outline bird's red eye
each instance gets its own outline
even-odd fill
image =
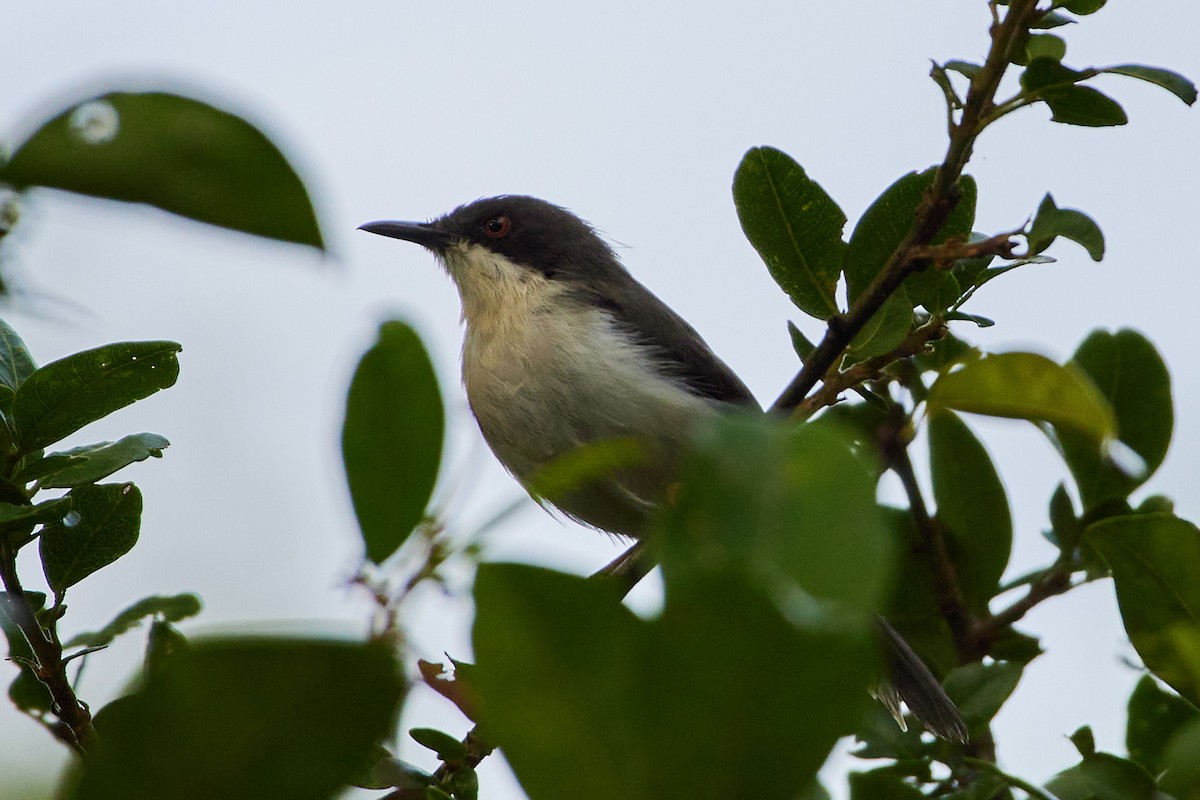
[[[504,236],[511,230],[511,221],[509,217],[505,215],[498,215],[487,220],[483,226],[485,234],[493,238],[499,238]]]

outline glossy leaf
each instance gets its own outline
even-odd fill
[[[28,530],[34,524],[59,520],[71,510],[72,500],[69,496],[44,501],[35,505],[31,504],[17,504],[0,502],[0,530],[10,531],[23,526]]]
[[[147,617],[157,617],[173,623],[198,614],[202,608],[200,598],[190,592],[171,596],[151,596],[136,602],[122,611],[101,629],[77,634],[64,643],[63,647],[95,647],[109,644],[118,636],[136,627]]]
[[[1114,466],[1094,441],[1068,430],[1061,431],[1058,437],[1065,459],[1072,472],[1086,508],[1093,508],[1115,499],[1124,499],[1151,476],[1165,458],[1172,436],[1174,418],[1170,375],[1162,358],[1151,342],[1135,330],[1123,329],[1113,333],[1102,330],[1093,331],[1074,353],[1072,362],[1089,376],[1114,409],[1121,441],[1136,452],[1144,463],[1145,471],[1134,476]]]
[[[948,542],[959,580],[968,601],[974,610],[982,612],[996,591],[1009,559],[1012,542],[1012,521],[1004,486],[984,446],[959,417],[949,410],[931,414],[929,421],[929,440],[933,489],[937,507],[937,518],[948,531]]]
[[[830,426],[815,423],[798,429],[763,416],[721,418],[700,438],[697,449],[681,476],[681,490],[663,520],[664,573],[668,595],[695,575],[719,565],[735,565],[761,575],[765,585],[789,594],[796,585],[814,597],[836,601],[863,612],[877,609],[884,595],[890,571],[890,541],[875,502],[875,474],[870,466],[851,452],[847,436]]]
[[[1042,201],[1027,237],[1031,254],[1040,253],[1050,246],[1057,237],[1061,236],[1076,242],[1085,248],[1092,259],[1097,262],[1103,259],[1105,246],[1103,234],[1100,229],[1090,217],[1075,209],[1061,209],[1057,207],[1052,196],[1048,193]]]
[[[669,598],[659,620],[641,621],[623,606],[610,586],[525,565],[489,564],[480,567],[476,584],[475,650],[478,655],[482,717],[531,797],[570,797],[582,800],[682,797],[704,800],[733,797],[794,797],[809,784],[839,735],[850,730],[869,700],[864,690],[868,676],[866,638],[835,627],[799,627],[735,571],[711,575]],[[751,762],[777,765],[768,770],[745,769]],[[711,729],[713,719],[721,720],[719,736]]]
[[[756,147],[746,153],[736,171],[733,186],[734,202],[744,233],[762,258],[775,281],[801,310],[819,319],[826,319],[839,311],[834,294],[845,247],[842,234],[846,219],[845,214],[821,187],[807,175],[801,166],[783,152],[769,147]]]
[[[968,363],[959,370],[940,376],[931,389],[928,404],[931,411],[944,408],[988,415],[1051,423],[1057,427],[1077,430],[1099,441],[1112,438],[1117,434],[1115,414],[1105,398],[1085,374],[1070,365],[1062,366],[1039,354],[1016,352],[993,355]]]
[[[1169,91],[1188,105],[1193,105],[1197,98],[1197,90],[1194,83],[1181,74],[1161,68],[1137,64],[1123,64],[1100,69],[1099,72],[1123,75],[1139,79],[1161,87]]]
[[[151,457],[161,458],[163,449],[169,446],[169,440],[157,434],[141,433],[126,436],[115,442],[103,442],[74,448],[51,454],[46,458],[65,457],[58,462],[62,465],[62,469],[56,469],[43,476],[40,483],[43,488],[68,488],[98,481],[111,475],[124,467]],[[35,463],[30,469],[37,468]]]
[[[412,328],[400,321],[390,321],[381,325],[377,342],[360,360],[349,389],[342,435],[342,451],[348,484],[365,546],[367,559],[380,564],[401,546],[425,514],[438,475],[444,431],[444,412],[434,368],[420,339]]]
[[[977,662],[958,667],[948,674],[944,683],[947,693],[959,708],[972,733],[982,729],[992,720],[1015,689],[1022,675],[1024,665],[1006,662],[995,662],[987,664]]]
[[[71,491],[72,509],[65,517],[44,526],[39,537],[42,565],[48,584],[58,597],[68,588],[127,553],[136,543],[140,528],[142,497],[137,487],[130,483],[79,486]]]
[[[1140,679],[1129,699],[1125,742],[1130,758],[1137,762],[1150,774],[1159,774],[1165,769],[1168,746],[1173,736],[1188,724],[1200,724],[1200,711],[1193,705],[1176,694],[1161,688],[1153,677],[1147,675]]]
[[[32,374],[17,391],[13,406],[13,414],[20,450],[25,453],[36,451],[117,410],[174,384],[180,372],[176,354],[183,348],[175,342],[153,341],[117,343],[77,353],[46,365]]]
[[[322,800],[332,796],[354,777],[379,742],[389,733],[403,689],[401,673],[389,646],[325,640],[231,638],[192,643],[163,669],[150,674],[137,694],[121,699],[119,712],[97,722],[105,747],[78,768],[64,795],[71,800],[209,800],[221,797],[290,798],[294,800]]]
[[[0,179],[18,188],[45,186],[87,195],[152,205],[174,214],[247,233],[322,248],[323,243],[313,207],[303,182],[274,143],[247,121],[207,103],[174,94],[113,92],[74,104],[40,126],[0,169]]]
[[[1098,550],[1111,569],[1123,622],[1131,641],[1147,667],[1194,704],[1200,704],[1200,575],[1195,568],[1200,562],[1200,529],[1188,522],[1168,514],[1134,514],[1100,521],[1086,529],[1085,540]]]

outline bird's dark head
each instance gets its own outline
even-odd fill
[[[566,209],[534,197],[515,195],[505,195],[474,201],[430,222],[372,222],[361,226],[361,230],[414,242],[428,248],[445,261],[457,280],[456,261],[465,267],[470,263],[486,261],[489,254],[500,256],[507,262],[551,279],[583,278],[607,271],[617,263],[610,247],[587,223]]]

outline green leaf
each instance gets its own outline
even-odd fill
[[[412,328],[400,321],[389,321],[380,326],[378,342],[360,359],[349,389],[342,435],[342,453],[352,501],[366,548],[367,559],[380,564],[400,547],[422,519],[436,483],[440,463],[444,426],[444,412],[434,368],[420,339]]]
[[[44,525],[40,537],[40,553],[45,577],[52,590],[60,597],[66,589],[127,553],[135,544],[139,534],[142,503],[141,493],[132,483],[79,486],[68,494],[72,501],[72,509],[64,518]]]
[[[1197,90],[1195,84],[1183,75],[1166,69],[1137,64],[1124,64],[1099,69],[1100,72],[1123,75],[1139,79],[1156,85],[1168,90],[1188,105],[1193,105],[1197,98]]]
[[[982,65],[976,63],[959,60],[951,60],[942,65],[944,70],[956,72],[969,79],[973,79],[982,69]]]
[[[1194,721],[1178,732],[1169,744],[1165,759],[1165,772],[1160,779],[1161,790],[1180,800],[1197,800],[1197,787],[1200,787],[1200,722]]]
[[[1038,17],[1031,27],[1038,30],[1051,29],[1061,27],[1070,24],[1074,24],[1076,21],[1066,16],[1054,11],[1050,11]]]
[[[977,662],[957,667],[947,675],[944,684],[947,693],[958,707],[972,734],[982,731],[995,716],[1017,686],[1024,668],[1024,664],[1005,662],[996,662],[985,664]]]
[[[207,800],[233,797],[320,800],[331,797],[353,778],[379,742],[389,734],[403,690],[401,672],[389,645],[320,640],[231,638],[194,643],[159,672],[150,674],[137,694],[121,699],[119,713],[110,714],[102,731],[104,746],[93,758],[79,764],[65,794],[70,800]]]
[[[48,689],[36,676],[29,662],[34,660],[33,652],[25,636],[15,621],[12,607],[14,595],[0,591],[0,628],[7,641],[7,657],[19,668],[19,673],[10,685],[8,692],[10,700],[21,710],[33,712],[47,712],[51,709],[52,699]],[[41,592],[23,591],[24,598],[35,614],[44,609],[47,597]]]
[[[991,355],[966,364],[960,370],[940,376],[931,389],[928,401],[930,411],[947,408],[981,414],[1050,423],[1060,428],[1070,428],[1102,441],[1113,437],[1117,434],[1115,413],[1103,395],[1083,372],[1070,365],[1062,366],[1039,354],[1015,352]]]
[[[1105,5],[1107,0],[1054,0],[1051,7],[1054,8],[1063,8],[1070,12],[1080,16],[1089,15],[1098,11]]]
[[[1061,431],[1058,437],[1065,459],[1077,483],[1085,508],[1095,508],[1112,500],[1125,499],[1151,476],[1165,458],[1172,436],[1174,418],[1170,375],[1162,358],[1150,341],[1134,330],[1123,329],[1113,333],[1103,330],[1093,331],[1074,353],[1072,363],[1089,376],[1114,409],[1121,441],[1140,456],[1146,469],[1135,476],[1114,466],[1094,441],[1071,431]]]
[[[0,502],[0,529],[8,532],[21,529],[28,530],[36,523],[46,523],[60,520],[71,510],[72,502],[71,497],[62,497],[42,502],[36,505]]]
[[[169,446],[169,440],[157,434],[141,433],[126,436],[115,442],[104,442],[73,448],[57,453],[49,454],[43,461],[56,458],[61,467],[43,474],[41,484],[42,488],[68,488],[98,481],[133,463],[145,460],[150,457],[161,458],[163,449]],[[37,462],[24,469],[22,474],[37,473],[39,468]]]
[[[1066,55],[1066,42],[1061,38],[1052,34],[1036,34],[1028,37],[1026,45],[1026,51],[1030,60],[1042,57],[1060,61]]]
[[[1136,763],[1107,753],[1094,753],[1084,759],[1077,765],[1061,772],[1045,785],[1060,800],[1159,800],[1162,796],[1157,793],[1154,779]]]
[[[37,368],[22,339],[4,320],[0,319],[0,411],[6,414],[11,413],[12,398],[20,386]]]
[[[151,596],[138,601],[122,611],[110,622],[101,629],[77,634],[64,643],[64,648],[77,647],[95,647],[109,644],[118,636],[137,626],[147,617],[157,617],[172,622],[176,622],[198,614],[202,605],[199,597],[189,592],[172,596]]]
[[[1090,87],[1074,85],[1070,86],[1043,89],[1039,92],[1040,98],[1050,107],[1052,114],[1051,119],[1056,122],[1078,126],[1095,127],[1117,126],[1127,124],[1128,118],[1120,104],[1100,91]]]
[[[1059,59],[1046,56],[1039,56],[1031,59],[1020,75],[1020,82],[1026,94],[1039,96],[1044,90],[1051,89],[1068,88],[1089,77],[1088,73],[1072,69],[1062,64]]]
[[[478,656],[482,722],[500,746],[530,796],[598,800],[676,797],[705,800],[733,797],[793,797],[808,786],[840,733],[848,732],[870,700],[864,691],[870,666],[866,633],[828,625],[799,626],[735,571],[723,571],[669,597],[659,620],[642,621],[623,606],[611,586],[526,565],[484,564],[476,579],[474,643]],[[778,769],[746,769],[752,763],[787,765]],[[719,736],[712,729],[713,719],[721,720]]]
[[[1103,233],[1092,219],[1076,209],[1061,209],[1057,207],[1051,194],[1047,193],[1040,206],[1027,236],[1030,254],[1042,253],[1059,236],[1072,240],[1084,247],[1095,262],[1102,260],[1105,247]]]
[[[850,800],[922,800],[925,796],[919,789],[908,783],[890,767],[886,767],[868,772],[852,772],[849,776]]]
[[[783,152],[769,147],[756,147],[746,153],[736,171],[733,184],[734,203],[745,235],[762,258],[773,278],[803,312],[820,319],[827,319],[839,311],[834,294],[845,248],[842,233],[846,220],[845,214],[820,186],[806,175],[802,167]]]
[[[619,470],[644,463],[646,458],[645,449],[639,441],[631,436],[589,442],[556,458],[535,472],[525,485],[532,496],[555,503],[573,491],[599,480],[603,480]]]
[[[1200,722],[1200,710],[1176,694],[1162,689],[1152,676],[1145,675],[1140,679],[1129,699],[1125,742],[1130,758],[1140,764],[1148,773],[1158,775],[1165,769],[1168,745],[1175,734],[1188,725]]]
[[[790,337],[794,351],[802,363],[815,351],[816,345],[812,343],[794,323],[789,320],[787,324]]]
[[[949,546],[961,587],[973,610],[983,612],[996,591],[1009,559],[1012,542],[1012,521],[1004,486],[984,446],[959,417],[949,410],[929,415],[929,439],[932,481],[938,519],[947,529]]]
[[[137,93],[113,92],[74,104],[40,126],[0,169],[0,179],[18,188],[45,186],[93,196],[147,204],[191,219],[270,238],[323,248],[322,238],[310,198],[303,183],[276,145],[254,126],[239,117],[198,100],[161,92]]]
[[[891,551],[888,533],[874,501],[876,477],[872,467],[852,453],[844,431],[818,422],[798,428],[761,416],[722,417],[700,437],[694,454],[681,475],[681,491],[663,517],[664,576],[669,597],[674,589],[721,564],[738,566],[761,576],[763,585],[790,597],[797,585],[813,597],[837,601],[862,612],[877,609],[887,589]]]
[[[17,391],[13,407],[13,414],[21,452],[30,453],[60,440],[91,422],[174,384],[180,372],[176,354],[183,348],[175,342],[153,341],[113,344],[77,353],[46,365],[32,374]]]
[[[1137,514],[1106,519],[1092,525],[1085,531],[1085,540],[1098,550],[1112,571],[1122,619],[1131,641],[1147,667],[1195,705],[1200,703],[1200,575],[1195,568],[1200,562],[1200,529],[1188,522],[1168,514]]]
[[[409,736],[420,745],[436,753],[439,759],[447,762],[460,760],[466,757],[468,753],[466,746],[457,738],[437,729],[420,727],[409,730]]]
[[[884,354],[894,349],[905,339],[913,324],[913,304],[907,295],[903,285],[885,301],[883,305],[864,325],[851,343],[850,350],[855,360],[861,360]]]

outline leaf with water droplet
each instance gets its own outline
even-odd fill
[[[197,99],[161,92],[132,93],[115,92],[78,102],[41,124],[34,133],[17,147],[8,163],[0,165],[0,179],[18,188],[44,186],[92,196],[152,205],[180,216],[260,236],[324,248],[314,208],[303,181],[278,147],[254,125],[235,115]]]
[[[74,501],[71,513],[79,515],[74,525],[68,525],[66,519],[46,524],[40,535],[40,551],[44,574],[52,590],[59,597],[70,587],[94,572],[118,559],[133,547],[138,538],[142,505],[142,494],[132,483],[79,486],[66,495]]]
[[[19,449],[23,453],[34,452],[123,407],[173,385],[179,373],[177,357],[182,348],[178,343],[166,341],[116,343],[73,354],[38,369],[18,388],[13,405],[13,417],[17,432]]]

